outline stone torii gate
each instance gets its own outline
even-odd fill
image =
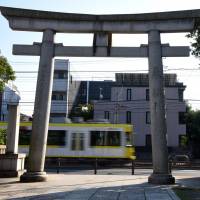
[[[0,7],[2,15],[8,19],[10,28],[14,30],[43,32],[43,36],[42,43],[33,43],[33,45],[13,45],[13,54],[18,55],[40,56],[34,111],[28,170],[19,178],[22,182],[45,181],[47,177],[44,171],[44,166],[47,138],[52,87],[54,66],[52,64],[53,56],[96,57],[148,57],[149,63],[150,108],[151,114],[152,153],[153,155],[153,172],[149,177],[149,182],[159,184],[170,184],[175,182],[175,178],[170,174],[168,166],[168,156],[166,136],[167,129],[166,126],[165,111],[163,73],[162,57],[170,57],[189,56],[189,47],[171,47],[168,45],[161,45],[160,33],[186,32],[191,31],[194,27],[196,19],[200,17],[200,10],[193,10],[157,13],[137,14],[113,15],[98,15],[76,14],[51,12],[11,8],[7,7]],[[61,44],[54,44],[54,37],[57,32],[62,33],[94,33],[93,46],[87,47],[64,46]],[[133,34],[135,33],[148,34],[148,44],[137,47],[112,47],[112,33],[126,33]]]

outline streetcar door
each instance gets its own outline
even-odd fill
[[[77,133],[72,133],[71,140],[71,150],[74,151],[83,151],[84,149],[84,133],[79,133],[75,132]]]

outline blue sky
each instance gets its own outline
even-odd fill
[[[200,1],[198,0],[146,0],[0,0],[0,6],[5,6],[22,8],[44,10],[61,12],[78,13],[101,14],[110,14],[117,13],[121,14],[132,13],[140,13],[177,10],[200,9]],[[38,57],[25,56],[12,56],[12,44],[31,44],[34,42],[40,42],[42,34],[40,33],[12,31],[9,27],[6,19],[0,16],[0,45],[1,53],[6,56],[13,67],[15,71],[37,71],[38,67]],[[109,59],[109,60],[93,58],[94,59],[84,58],[70,58],[71,66],[74,71],[91,70],[113,70],[147,69],[147,59]],[[33,102],[26,106],[22,105],[22,111],[26,113],[31,113],[33,105],[36,80],[37,73],[33,74],[17,74],[17,79],[15,83],[21,92],[22,102]],[[173,71],[177,72],[179,80],[185,82],[183,83],[188,86],[185,92],[185,98],[190,99],[200,99],[200,89],[198,92],[194,86],[195,85],[200,85],[199,71]],[[113,45],[118,46],[138,46],[141,44],[147,43],[147,35],[113,35]],[[56,42],[62,42],[66,45],[91,45],[92,39],[92,35],[78,34],[80,35],[62,34],[57,34]],[[171,58],[163,59],[164,65],[171,69],[183,67],[184,68],[199,68],[198,60],[191,57],[189,58]],[[185,38],[185,34],[164,34],[162,37],[162,43],[170,43],[170,45],[189,45],[189,41]],[[98,74],[87,74],[87,78],[84,74],[74,74],[77,79],[83,79],[81,78],[96,80],[100,76],[105,76],[105,73]],[[193,108],[200,108],[200,102],[193,103]],[[106,73],[107,77],[105,78],[113,77],[113,74]]]
[[[23,8],[36,9],[54,11],[80,13],[104,14],[117,13],[135,13],[152,12],[172,10],[196,9],[198,8],[199,0],[169,0],[165,1],[161,0],[41,0],[1,0],[0,5],[5,6],[9,6]]]

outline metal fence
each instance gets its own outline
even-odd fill
[[[93,170],[93,173],[96,174],[102,170],[104,169],[108,169],[121,168],[119,169],[125,168],[129,170],[130,170],[130,174],[134,175],[135,165],[135,164],[134,160],[129,159],[125,160],[105,159],[96,158],[90,159],[74,159],[74,160],[62,158],[59,158],[55,159],[46,159],[45,165],[47,169],[53,168],[58,173],[63,172],[70,168],[74,168],[75,169],[78,167],[80,167],[80,169],[91,170]]]

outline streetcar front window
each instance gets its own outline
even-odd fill
[[[133,142],[132,135],[133,134],[127,133],[126,133],[126,146],[132,146],[133,144],[133,143],[132,140]]]

